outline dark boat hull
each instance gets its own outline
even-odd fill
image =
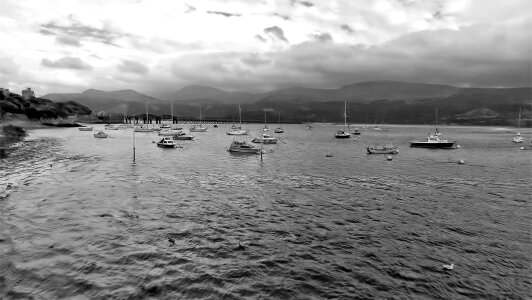
[[[157,146],[163,148],[175,148],[175,145],[163,144],[157,143]]]
[[[414,142],[410,142],[410,147],[424,148],[443,149],[453,149],[455,146],[455,142],[438,142],[434,143],[428,142],[420,142],[412,141]]]

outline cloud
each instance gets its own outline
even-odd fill
[[[259,34],[257,34],[256,36],[255,34],[255,39],[261,42],[267,42],[267,41],[264,37]]]
[[[92,67],[85,63],[79,58],[75,57],[67,57],[69,56],[58,59],[54,62],[49,59],[45,58],[44,57],[41,61],[42,65],[43,65],[50,68],[71,69],[81,70],[85,69],[86,70],[93,68]]]
[[[185,4],[187,8],[186,7],[185,13],[190,13],[195,11],[196,9],[195,7],[188,4]]]
[[[59,25],[54,22],[49,23],[41,25],[40,33],[47,35],[54,35],[75,37],[82,38],[87,38],[92,39],[105,44],[110,44],[115,45],[114,41],[125,36],[125,35],[107,28],[102,28],[102,29],[82,24],[74,20],[71,20],[72,25]]]
[[[299,4],[306,7],[310,7],[314,6],[314,4],[308,1],[304,1],[290,0],[290,4],[293,6],[297,4]]]
[[[328,33],[315,33],[310,35],[311,38],[317,41],[324,42],[328,42],[333,41],[333,40],[332,36]]]
[[[140,74],[144,74],[148,73],[149,70],[146,66],[139,62],[131,60],[126,60],[124,61],[118,65],[118,69],[123,72],[133,73]]]
[[[57,36],[56,38],[56,42],[63,45],[79,47],[81,46],[79,39],[75,38],[77,37],[67,36]]]
[[[240,14],[231,13],[219,11],[207,11],[208,14],[212,14],[221,15],[225,17],[239,17],[242,15]]]
[[[14,62],[12,58],[6,57],[0,55],[0,74],[8,75],[12,75],[17,73],[18,72],[18,68],[16,64]]]
[[[272,27],[265,28],[263,31],[265,34],[273,37],[279,40],[286,42],[288,42],[288,41],[285,36],[283,31],[280,27],[276,26],[272,26]]]
[[[354,31],[350,26],[346,24],[342,24],[340,27],[341,29],[349,34],[353,33]]]

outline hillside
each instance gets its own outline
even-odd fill
[[[47,99],[39,98],[32,98],[28,100],[23,99],[19,94],[10,93],[6,96],[2,93],[0,93],[0,105],[0,110],[2,114],[6,113],[26,115],[30,119],[42,119],[40,118],[48,119],[65,118],[72,115],[89,115],[92,113],[89,108],[74,101],[56,102]]]

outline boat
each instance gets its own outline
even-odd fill
[[[108,136],[105,132],[101,131],[98,131],[98,133],[94,134],[94,137],[97,138],[107,138]]]
[[[336,135],[335,133],[335,138],[349,138],[351,134],[349,132],[347,126],[347,105],[345,100],[344,105],[344,129],[342,130],[337,131]]]
[[[187,134],[183,132],[180,133],[173,136],[174,141],[175,140],[193,140],[194,136]]]
[[[279,127],[274,130],[275,133],[283,133],[284,131],[281,126],[280,112],[279,115]]]
[[[218,128],[218,124],[214,124],[213,126],[214,128]]]
[[[455,147],[455,141],[442,140],[437,136],[431,133],[429,133],[426,141],[417,141],[415,140],[410,142],[410,147],[429,148],[450,149],[456,148]]]
[[[370,146],[366,148],[369,155],[370,154],[396,154],[399,152],[397,148],[399,148],[397,146],[393,145],[386,145],[384,146]]]
[[[253,143],[272,144],[277,144],[278,138],[276,138],[272,136],[268,133],[269,130],[266,123],[266,111],[264,112],[265,116],[265,124],[263,129],[263,133],[261,137],[254,138],[252,141]]]
[[[158,147],[167,148],[174,148],[176,147],[176,143],[175,142],[172,138],[168,137],[163,137],[158,143],[157,141],[157,145]]]
[[[261,149],[244,141],[233,141],[230,146],[228,150],[229,152],[236,153],[238,153],[261,154]]]
[[[309,117],[307,114],[307,119],[306,130],[312,130],[312,126],[309,124]]]
[[[113,124],[106,124],[104,128],[106,130],[119,130],[118,126],[116,126]]]
[[[247,135],[247,131],[246,130],[242,130],[241,121],[241,111],[240,102],[239,104],[239,126],[237,126],[233,124],[230,131],[226,132],[227,135]]]
[[[145,125],[135,126],[134,128],[134,132],[152,132],[154,131],[153,128],[149,128],[148,125],[149,119],[148,110],[148,106],[146,103],[146,123]]]
[[[353,135],[361,135],[361,133],[356,127],[352,132]]]
[[[205,132],[207,131],[207,127],[205,125],[201,124],[202,119],[202,115],[201,106],[200,104],[200,118],[199,120],[200,124],[198,125],[194,125],[191,127],[189,129],[190,132]]]
[[[520,131],[521,112],[521,107],[519,110],[518,125],[517,131],[515,135],[513,136],[512,141],[514,143],[522,143],[524,142],[524,138],[521,136],[519,131]]]
[[[93,127],[79,127],[79,129],[78,127],[79,131],[92,131],[93,129]]]
[[[180,130],[169,128],[166,129],[163,129],[158,132],[158,135],[161,136],[174,136],[179,134],[183,132]]]

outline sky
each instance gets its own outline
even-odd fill
[[[50,93],[78,93],[90,88],[108,91],[130,89],[163,98],[185,86],[193,84],[212,86],[227,91],[261,92],[290,87],[336,88],[358,82],[378,80],[391,80],[452,85],[462,87],[519,87],[532,85],[532,1],[528,0],[296,0],[187,0],[1,0],[0,9],[0,86],[17,93],[29,86],[40,96]]]

